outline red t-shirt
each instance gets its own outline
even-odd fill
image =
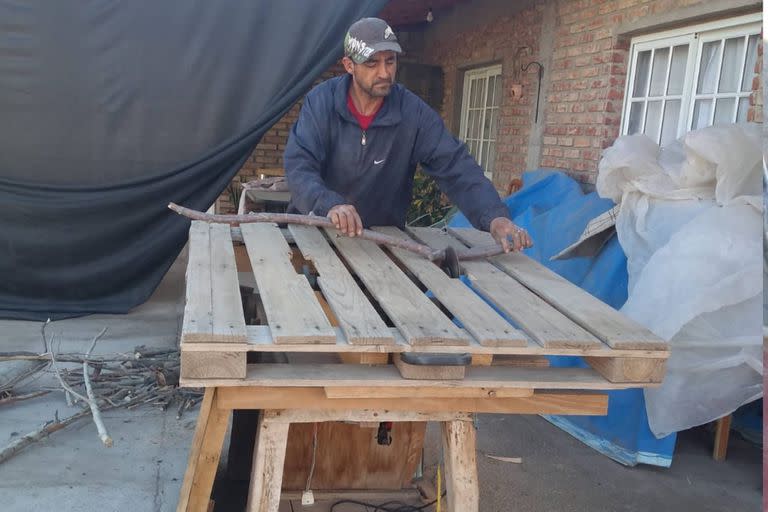
[[[366,116],[360,113],[356,108],[352,99],[351,94],[348,94],[347,105],[350,111],[357,120],[360,126],[364,131],[368,129],[374,118],[380,109],[383,101],[380,103],[378,108],[370,115]]]

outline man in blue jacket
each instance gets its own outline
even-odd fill
[[[400,47],[392,30],[382,19],[364,18],[351,25],[345,39],[343,64],[348,74],[325,81],[314,88],[307,94],[297,122],[290,132],[284,156],[287,181],[293,196],[288,211],[329,217],[339,230],[349,236],[359,235],[364,227],[392,225],[403,228],[411,199],[415,167],[420,163],[424,171],[435,178],[439,186],[477,228],[489,232],[508,251],[532,246],[530,235],[510,221],[508,211],[495,189],[461,141],[452,136],[437,113],[413,93],[394,81]]]

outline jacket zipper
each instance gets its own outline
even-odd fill
[[[362,146],[365,146],[367,141],[366,138],[366,130],[362,130],[362,134],[361,143]]]

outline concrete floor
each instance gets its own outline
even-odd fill
[[[762,491],[761,450],[732,434],[726,462],[716,464],[711,458],[713,434],[704,427],[680,433],[672,467],[668,469],[645,466],[626,468],[601,455],[537,416],[479,415],[478,460],[482,512],[575,512],[760,511]],[[38,443],[0,465],[0,511],[5,512],[49,511],[107,512],[111,511],[158,512],[175,510],[193,433],[196,411],[188,412],[180,421],[175,419],[175,412],[146,408],[105,413],[105,422],[116,444],[110,449],[101,446],[91,422],[87,419]],[[95,351],[103,353],[127,352],[139,345],[170,347],[177,343],[183,304],[183,259],[173,267],[151,300],[127,315],[100,315],[57,322],[48,328],[61,340],[60,352],[84,352],[93,336],[106,325],[110,329]],[[52,393],[44,397],[0,408],[0,447],[22,434],[37,429],[57,411],[61,417],[69,414],[62,393]],[[39,324],[0,320],[0,351],[39,349]],[[330,510],[328,502],[304,509],[298,502],[284,502],[281,511],[320,512]],[[244,486],[227,486],[224,480],[218,485],[235,503],[244,499]],[[425,454],[427,464],[438,456],[435,429],[431,427]],[[523,458],[519,465],[489,459],[486,454]],[[335,508],[336,512],[363,512],[364,507],[347,505]],[[52,376],[47,375],[26,385],[33,389]],[[217,511],[238,509],[221,501]]]

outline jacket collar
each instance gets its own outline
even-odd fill
[[[381,108],[372,122],[371,127],[382,126],[392,126],[400,123],[401,119],[401,106],[403,91],[401,84],[394,83],[389,95],[385,98]],[[336,81],[334,92],[334,106],[338,115],[348,122],[358,123],[347,107],[347,96],[352,77],[348,73],[342,76],[332,79]]]

